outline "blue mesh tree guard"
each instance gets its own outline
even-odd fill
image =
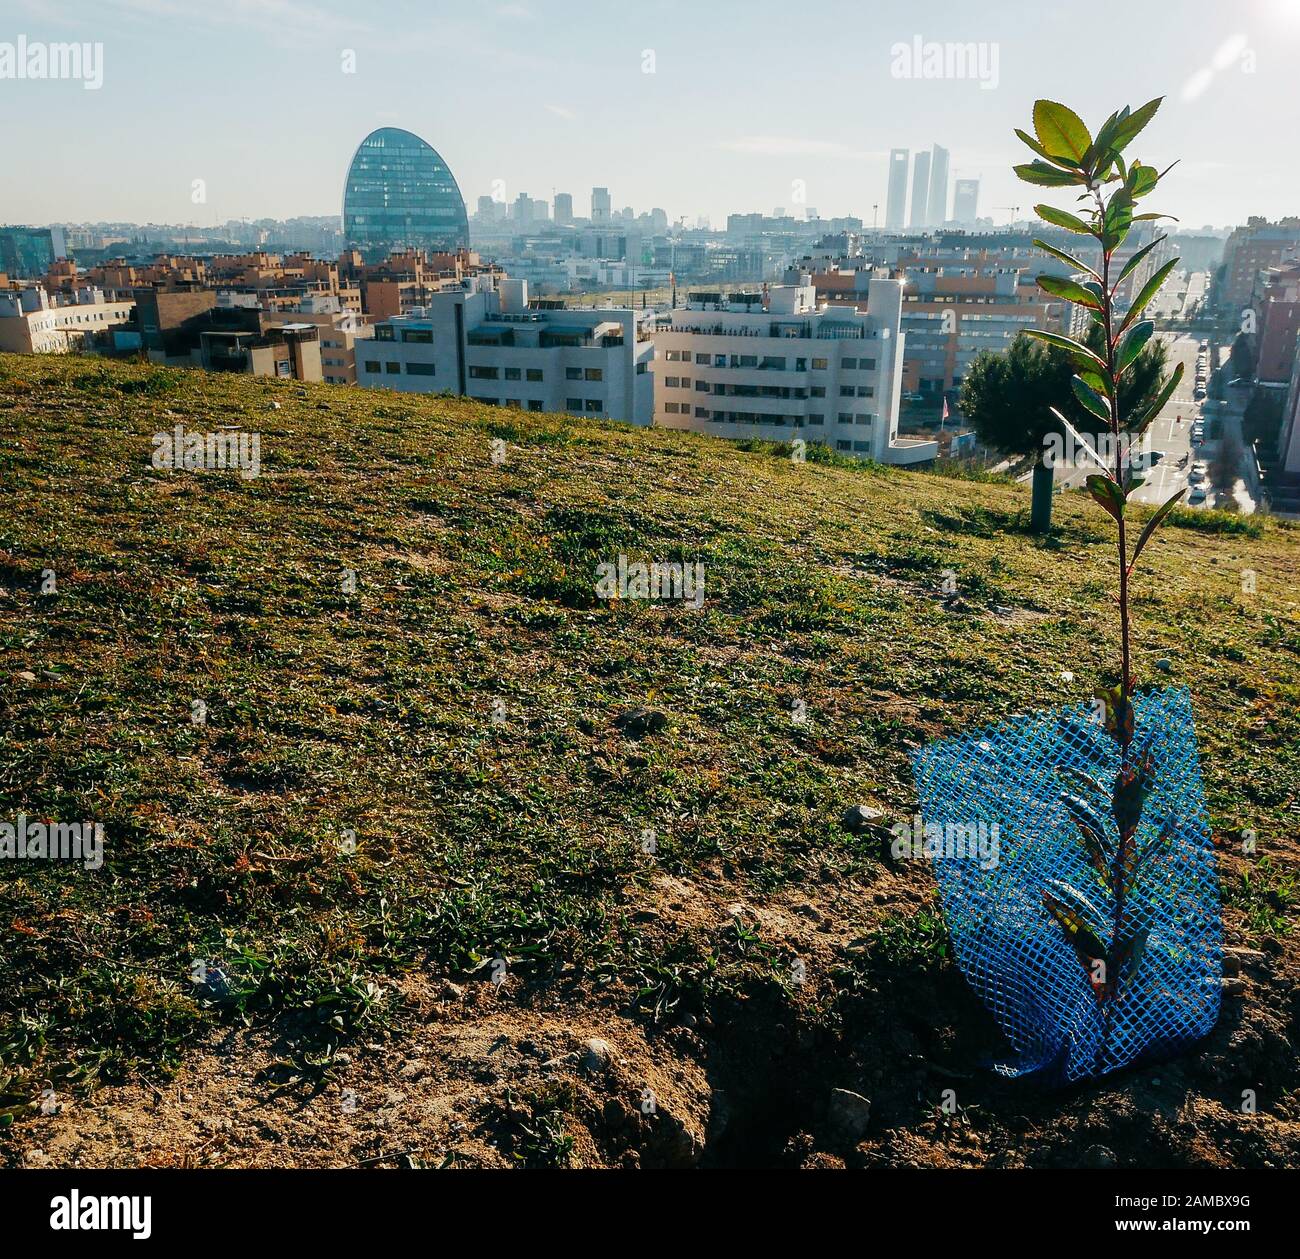
[[[1071,906],[1104,946],[1112,945],[1111,890],[1090,861],[1076,818],[1089,817],[1110,846],[1118,842],[1118,826],[1111,812],[1111,787],[1121,766],[1120,749],[1086,704],[1017,718],[1001,725],[929,744],[912,755],[927,856],[931,857],[958,966],[991,1011],[1016,1054],[995,1068],[1009,1077],[1035,1072],[1065,1084],[1173,1053],[1212,1030],[1220,1003],[1221,931],[1217,869],[1203,796],[1190,696],[1184,688],[1135,695],[1135,745],[1151,752],[1152,775],[1136,838],[1138,871],[1124,905],[1128,924],[1141,927],[1145,943],[1124,964],[1116,992],[1099,996],[1081,957],[1044,897]]]

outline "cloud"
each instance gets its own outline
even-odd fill
[[[567,121],[574,121],[577,117],[576,112],[566,107],[556,104],[546,104],[545,109],[556,116]]]

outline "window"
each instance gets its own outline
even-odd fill
[[[401,341],[408,343],[416,343],[431,344],[433,339],[432,331],[429,329],[403,329],[401,335]]]
[[[857,396],[863,398],[869,398],[874,396],[874,387],[869,385],[859,385],[857,388]]]
[[[709,392],[709,382],[702,380],[696,380],[694,388],[698,392]]]
[[[708,419],[709,415],[709,411],[705,408],[696,406],[695,411],[695,417],[699,419]]]
[[[679,411],[679,407],[677,403],[673,402],[666,402],[664,405],[664,411],[668,414],[677,414]]]
[[[854,388],[851,386],[843,385],[839,387],[839,396],[844,397],[854,397]]]
[[[876,366],[876,360],[873,358],[859,359],[861,370],[875,370]]]
[[[474,365],[470,365],[469,370],[469,377],[473,379],[483,379],[494,380],[498,379],[499,373],[498,368],[494,366]]]
[[[811,386],[809,389],[810,396],[814,398],[826,398],[826,390],[824,386]]]
[[[517,381],[521,379],[521,369],[517,367],[506,367],[504,370],[504,379]]]
[[[812,426],[820,426],[824,424],[824,416],[821,414],[809,414],[807,418],[808,424]]]
[[[507,409],[521,409],[521,402],[517,399],[506,399],[504,404]]]
[[[690,389],[691,385],[691,378],[687,377],[681,377],[681,387],[685,389]]]
[[[471,400],[486,405],[490,405],[494,406],[498,405],[498,399],[494,397],[482,397],[471,395]]]
[[[566,398],[566,410],[578,412],[582,410],[582,398]]]
[[[566,367],[565,371],[566,379],[573,380],[580,380],[582,377],[582,372],[580,368],[576,367]]]
[[[686,362],[692,362],[692,352],[683,350],[681,353],[681,361]]]
[[[675,376],[665,376],[664,381],[665,387],[670,388],[677,388],[680,384],[680,378]]]
[[[842,367],[847,370],[855,370],[857,367],[857,359],[855,358],[847,357],[842,360]]]
[[[586,399],[586,412],[598,413],[603,411],[603,403],[598,399]]]
[[[401,370],[401,366],[400,362],[391,361],[385,363],[385,370],[387,374],[399,374]]]
[[[533,400],[529,399],[527,405],[529,411],[539,412],[543,410],[543,402],[540,400]]]
[[[697,353],[695,360],[698,364],[707,365],[711,365],[712,357],[711,353]]]
[[[858,425],[869,425],[873,416],[866,414],[856,414],[854,422]]]
[[[851,413],[837,413],[837,419],[840,424],[851,424],[853,421],[853,417]]]
[[[543,381],[544,377],[543,369],[537,368],[526,368],[526,380],[530,382],[539,382]]]
[[[389,325],[377,325],[374,332],[374,339],[377,341],[388,341],[390,342],[395,340],[395,331],[393,327]]]
[[[797,357],[795,361],[796,365],[794,369],[798,372],[806,371],[807,367],[807,359],[803,357]]]
[[[381,370],[381,362],[367,359],[364,363],[364,370],[369,373],[379,373]]]
[[[603,381],[603,369],[589,367],[584,370],[584,379],[587,381]]]
[[[868,452],[870,449],[870,441],[854,441],[852,444],[854,452]]]
[[[435,369],[435,364],[431,363],[415,362],[408,362],[406,365],[406,374],[410,375],[427,376],[433,376],[436,374]]]
[[[851,451],[853,443],[848,440],[837,440],[836,446],[839,451]]]
[[[636,364],[636,374],[646,374],[648,369],[648,365],[646,361],[641,361]]]
[[[825,358],[821,358],[813,357],[811,365],[813,370],[827,370],[828,360]]]

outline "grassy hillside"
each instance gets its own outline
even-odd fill
[[[1297,1135],[1295,874],[1300,853],[1300,531],[1272,522],[1184,512],[1146,550],[1134,608],[1141,678],[1191,687],[1223,876],[1228,943],[1248,947],[1245,992],[1206,1045],[1180,1061],[1054,1098],[996,1083],[978,1068],[998,1038],[951,964],[928,869],[889,861],[879,835],[843,828],[844,809],[865,802],[894,822],[914,809],[908,750],[936,736],[1086,696],[1114,657],[1112,528],[1089,499],[1065,495],[1050,539],[1029,536],[1025,487],[791,458],[683,434],[496,410],[457,401],[82,361],[0,357],[0,817],[102,820],[107,838],[102,870],[0,861],[0,1153],[17,1162],[42,1145],[69,1161],[188,1161],[199,1146],[179,1111],[166,1150],[142,1130],[97,1153],[72,1145],[76,1107],[132,1108],[141,1091],[194,1062],[220,1062],[255,1092],[254,1061],[327,1105],[339,1088],[391,1087],[421,1039],[499,1023],[519,1054],[510,1069],[467,1060],[474,1097],[395,1122],[417,1161],[1071,1162],[1102,1146],[1121,1162],[1295,1162]],[[199,432],[233,424],[261,434],[261,475],[154,471],[152,434],[180,423]],[[596,599],[596,565],[627,559],[703,563],[704,606]],[[216,1162],[355,1161],[376,1137],[330,1120],[288,1158],[248,1129]],[[576,1027],[606,1029],[620,1056],[599,1088],[573,1054],[531,1067],[525,1045],[559,1045]],[[826,1098],[839,1086],[871,1097],[871,1123],[846,1141]],[[64,1115],[34,1115],[30,1102],[47,1085],[68,1102]],[[642,1077],[661,1078],[656,1113],[635,1105]],[[1258,1090],[1259,1115],[1238,1113],[1245,1087]],[[937,1108],[946,1087],[957,1088],[959,1117]]]

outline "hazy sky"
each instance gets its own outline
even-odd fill
[[[103,84],[0,79],[0,222],[127,220],[195,223],[340,212],[344,173],[358,141],[376,126],[397,125],[418,133],[443,153],[470,207],[503,180],[506,199],[569,190],[585,215],[592,184],[609,186],[615,207],[663,207],[673,219],[707,214],[719,226],[728,212],[814,206],[823,215],[884,216],[887,149],[941,144],[952,152],[950,178],[981,177],[980,213],[1002,221],[1036,198],[1008,169],[1025,154],[1011,128],[1027,125],[1035,96],[1063,99],[1095,126],[1112,108],[1166,94],[1166,106],[1138,143],[1135,155],[1162,164],[1182,158],[1157,205],[1193,227],[1300,212],[1300,0],[1094,0],[1088,5],[1051,0],[655,0],[642,4],[571,0],[424,0],[0,0],[0,68],[6,42],[84,40],[103,44]],[[983,79],[908,77],[894,44],[983,44]],[[191,200],[196,178],[206,182],[206,203]]]

